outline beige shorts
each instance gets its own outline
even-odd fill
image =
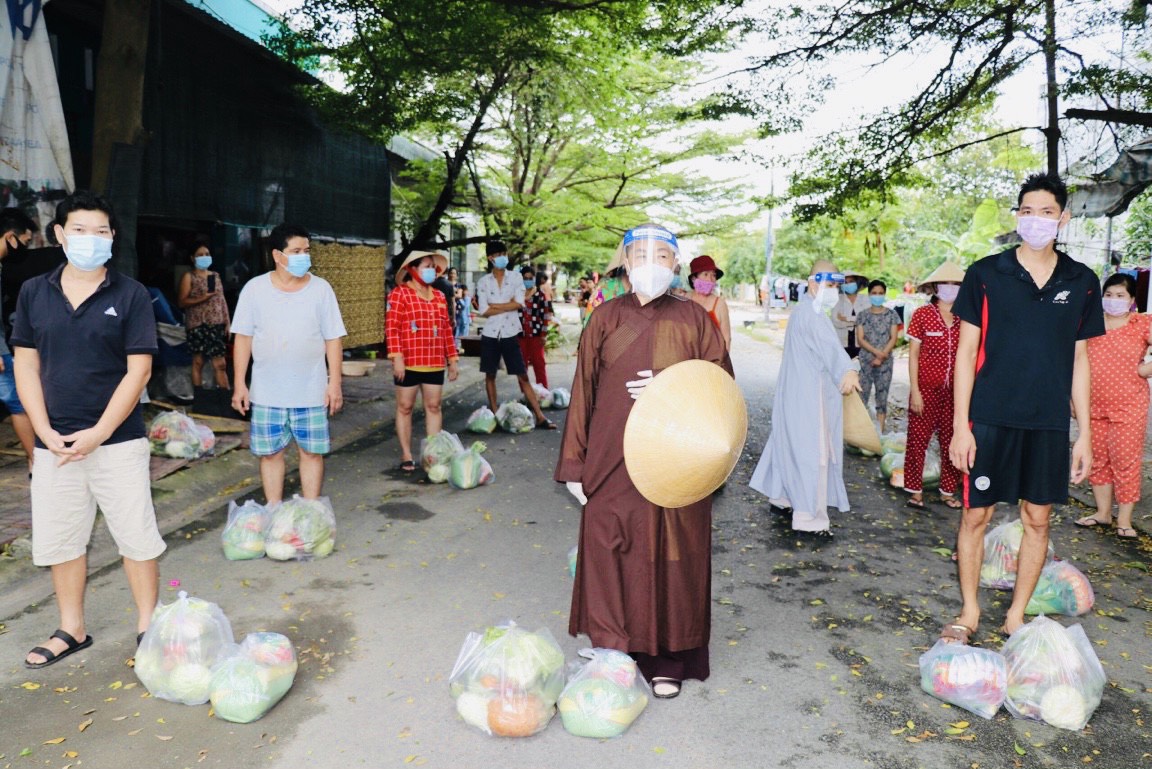
[[[155,559],[167,548],[159,532],[151,496],[148,439],[140,438],[98,448],[84,459],[58,466],[59,459],[46,449],[35,448],[31,489],[33,563],[39,566],[51,566],[76,559],[87,552],[98,505],[123,558],[140,561]]]

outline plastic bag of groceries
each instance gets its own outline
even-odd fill
[[[269,510],[253,500],[248,500],[242,505],[237,505],[235,501],[230,502],[227,522],[221,535],[224,554],[228,560],[243,560],[261,558],[265,553],[265,534],[270,518]]]
[[[497,420],[502,430],[512,433],[524,433],[531,432],[535,426],[535,418],[531,410],[522,403],[511,401],[500,405],[496,413]]]
[[[321,497],[315,500],[306,499],[296,495],[292,499],[282,502],[270,510],[270,520],[265,535],[265,552],[268,557],[275,560],[305,560],[326,557],[334,550],[336,526],[334,512],[328,497]]]
[[[494,479],[494,473],[491,466],[481,454],[488,448],[483,442],[478,441],[473,443],[467,451],[462,451],[454,456],[450,464],[448,480],[454,488],[465,490],[492,483]]]
[[[1003,648],[1008,670],[1007,708],[1015,717],[1043,721],[1054,727],[1077,731],[1086,725],[1101,701],[1106,676],[1089,640],[1079,624],[1066,628],[1053,620],[1042,616],[1034,619],[1011,635]]]
[[[577,736],[599,738],[615,737],[625,732],[643,711],[651,698],[651,690],[632,657],[620,651],[598,648],[579,652],[589,660],[577,662],[557,703],[563,725],[568,732]]]
[[[574,578],[576,573],[578,557],[579,547],[578,545],[574,545],[567,553],[568,572],[570,577]]]
[[[207,425],[197,424],[196,428],[200,437],[201,451],[202,455],[214,453],[217,440],[215,434]]]
[[[180,591],[177,600],[167,605],[158,604],[153,613],[149,627],[136,651],[134,669],[141,682],[154,697],[189,705],[203,704],[209,700],[212,669],[234,640],[230,622],[217,604],[190,596],[184,591]]]
[[[546,387],[538,383],[534,383],[532,386],[537,398],[540,409],[552,408],[553,402],[553,398],[552,391]]]
[[[1012,589],[1015,584],[1018,554],[1023,535],[1023,524],[1018,518],[996,526],[986,533],[984,543],[984,559],[980,574],[980,586],[1001,589]],[[1054,556],[1054,550],[1049,540],[1046,561],[1051,561]]]
[[[463,444],[456,435],[443,430],[435,434],[421,439],[421,466],[433,482],[444,482],[445,478],[441,479],[442,473],[437,471],[434,478],[433,468],[440,466],[447,468],[453,457],[464,450]]]
[[[512,737],[529,736],[544,729],[554,714],[556,702],[564,686],[564,654],[547,628],[530,632],[510,621],[487,629],[482,633],[471,632],[467,635],[449,678],[450,692],[456,702],[456,710],[466,723],[491,735]]]
[[[906,433],[890,432],[881,436],[881,440],[882,453],[886,454],[891,453],[898,453],[903,454],[906,449]]]
[[[290,640],[282,634],[267,632],[249,633],[241,644],[230,646],[211,672],[210,699],[216,717],[236,723],[249,723],[260,718],[276,705],[292,686],[297,669],[297,658]]]
[[[1094,604],[1094,591],[1086,575],[1066,561],[1053,561],[1044,566],[1033,594],[1024,611],[1029,615],[1046,614],[1056,614],[1068,616],[1079,616],[1091,610]]]
[[[939,453],[933,449],[926,452],[922,476],[923,490],[934,490],[939,488],[941,473],[941,459]]]
[[[486,405],[474,410],[468,418],[466,425],[466,429],[470,432],[484,434],[491,434],[497,429],[497,420],[495,415]]]
[[[567,409],[570,403],[571,397],[570,391],[566,388],[559,387],[552,389],[552,408],[557,409]]]
[[[149,439],[151,454],[173,458],[194,459],[199,457],[204,453],[202,437],[193,419],[185,414],[179,412],[172,411],[159,414],[153,420],[149,428]]]
[[[1003,704],[1007,691],[1007,666],[1005,658],[997,652],[939,639],[935,645],[919,657],[921,687],[928,694],[987,719],[991,719]]]

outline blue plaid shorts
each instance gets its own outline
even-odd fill
[[[252,404],[250,427],[250,452],[257,456],[269,456],[285,449],[294,437],[299,448],[309,453],[323,455],[330,451],[329,425],[325,406],[299,408],[275,407]]]

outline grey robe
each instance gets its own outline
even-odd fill
[[[849,359],[828,316],[814,305],[812,297],[805,293],[792,312],[787,327],[783,358],[777,382],[772,411],[772,429],[763,453],[752,475],[750,486],[778,504],[793,509],[792,529],[807,531],[822,531],[829,529],[828,506],[833,504],[843,513],[850,509],[843,478],[843,409],[839,383],[847,370],[858,370],[859,363]]]

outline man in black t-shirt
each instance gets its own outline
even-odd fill
[[[950,460],[964,474],[962,491],[964,509],[958,537],[958,567],[963,606],[960,616],[942,629],[941,638],[966,643],[980,621],[978,589],[985,531],[997,502],[1019,503],[1024,532],[1019,554],[1015,590],[1002,630],[1010,634],[1024,624],[1024,611],[1039,577],[1046,555],[1051,507],[1067,500],[1069,480],[1079,483],[1089,471],[1092,463],[1089,412],[1090,381],[1086,339],[1104,334],[1100,284],[1092,270],[1053,248],[1059,228],[1069,220],[1066,187],[1058,177],[1039,173],[1026,179],[1018,197],[1017,231],[1023,242],[1018,246],[979,260],[968,269],[953,308],[961,323],[954,382],[955,414]],[[1069,456],[1069,398],[1078,424],[1078,435]]]

